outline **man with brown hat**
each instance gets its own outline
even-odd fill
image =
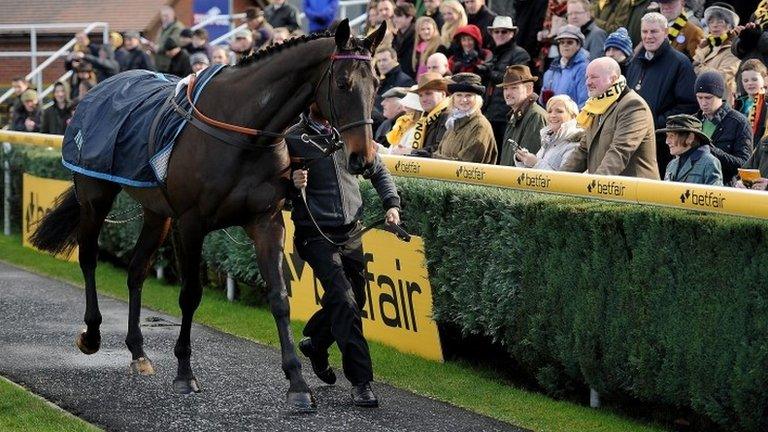
[[[524,65],[512,65],[507,68],[502,83],[496,86],[503,89],[504,98],[506,103],[511,109],[511,116],[506,128],[502,143],[497,143],[500,147],[500,154],[499,165],[515,166],[514,154],[518,148],[525,148],[531,153],[537,153],[541,145],[540,131],[546,124],[546,111],[536,103],[538,97],[534,92],[533,83],[539,79],[532,75],[528,66]]]
[[[413,140],[411,146],[415,155],[430,156],[436,149],[446,131],[445,124],[448,117],[448,108],[450,101],[447,97],[447,82],[440,74],[428,72],[419,77],[418,84],[413,91],[418,94],[424,114],[416,123]]]

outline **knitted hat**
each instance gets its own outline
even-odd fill
[[[738,26],[740,19],[733,6],[723,2],[717,2],[705,9],[703,23],[707,24],[711,17],[721,18],[732,28]]]
[[[170,37],[166,39],[163,45],[163,50],[165,51],[169,51],[178,47],[178,44],[174,38]]]
[[[606,38],[604,45],[604,52],[609,48],[616,48],[628,57],[632,57],[633,52],[632,41],[626,28],[620,27]]]
[[[141,37],[139,32],[134,30],[129,30],[131,31],[126,31],[124,34],[124,39],[140,39],[140,37]]]
[[[28,89],[21,94],[20,99],[23,102],[31,101],[33,100],[37,100],[38,96],[36,91],[31,89]]]
[[[718,71],[708,71],[700,74],[695,83],[695,93],[705,93],[710,94],[723,99],[725,92],[725,84],[723,76]]]

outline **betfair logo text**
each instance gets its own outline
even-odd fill
[[[696,206],[721,209],[724,208],[726,199],[720,194],[716,194],[713,192],[708,192],[698,193],[694,190],[688,189],[680,197],[681,203],[685,204],[687,203]]]
[[[549,187],[551,181],[550,177],[541,174],[534,176],[523,173],[517,179],[518,185],[526,187],[546,189]]]
[[[593,194],[611,196],[621,197],[625,196],[626,186],[616,181],[604,182],[600,180],[594,179],[587,187],[587,192]]]
[[[475,180],[484,180],[486,173],[483,169],[475,167],[468,167],[460,166],[456,171],[456,177],[460,179]]]
[[[416,162],[410,162],[398,161],[395,166],[395,171],[399,173],[408,174],[418,174],[420,171],[420,164]]]

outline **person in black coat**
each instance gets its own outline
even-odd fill
[[[547,10],[548,4],[548,0],[515,0],[516,20],[519,26],[516,36],[516,41],[518,45],[525,49],[528,53],[537,52],[539,45],[537,34],[543,27],[543,24]]]
[[[416,75],[413,65],[413,53],[415,42],[415,17],[416,11],[413,5],[410,3],[395,7],[395,14],[392,20],[397,31],[392,42],[392,47],[397,51],[397,58],[403,72],[411,77],[415,77]]]
[[[440,0],[424,0],[423,5],[424,3],[425,10],[424,15],[433,19],[437,25],[437,29],[442,29],[443,23],[444,25],[444,20],[440,11]]]
[[[492,45],[491,42],[491,37],[488,31],[488,27],[492,25],[493,21],[497,14],[491,11],[485,4],[485,0],[464,0],[464,4],[467,14],[468,24],[472,24],[481,29],[483,44],[483,48],[490,49]]]
[[[122,48],[125,52],[125,54],[121,55],[120,70],[122,71],[138,69],[143,69],[152,71],[156,71],[156,68],[152,59],[142,48],[140,42],[140,36],[138,32],[133,31],[125,32],[124,39],[124,44]]]
[[[710,138],[713,147],[711,153],[721,161],[724,184],[730,185],[737,173],[738,168],[742,167],[749,159],[753,148],[753,137],[752,130],[746,118],[740,113],[725,104],[723,100],[726,88],[724,79],[718,71],[709,71],[701,74],[695,84],[695,90],[700,110],[697,116],[702,122],[702,132]]]
[[[667,37],[667,19],[659,13],[649,13],[643,17],[642,28],[647,31],[640,50],[630,63],[627,70],[627,85],[638,93],[648,104],[654,116],[654,129],[661,129],[665,127],[667,117],[676,114],[694,114],[698,108],[693,88],[696,78],[691,61],[682,53],[674,49],[670,44]],[[657,154],[660,176],[664,178],[664,170],[672,158],[665,142],[665,137],[657,136],[656,140]]]
[[[171,58],[168,73],[183,78],[192,73],[190,58],[187,52],[177,45],[176,41],[172,38],[168,38],[164,45],[164,50],[167,56]]]
[[[29,88],[23,92],[20,98],[22,104],[18,108],[14,109],[13,116],[13,122],[11,126],[11,130],[25,132],[40,132],[41,114],[37,92]]]
[[[42,114],[40,130],[41,133],[63,135],[72,115],[72,107],[70,103],[66,86],[63,82],[55,82],[53,92],[53,104],[44,110]]]
[[[483,112],[491,124],[500,155],[501,146],[508,121],[509,108],[505,101],[502,88],[495,87],[502,83],[507,67],[511,65],[528,65],[531,59],[529,54],[515,43],[515,33],[518,29],[513,23],[511,17],[497,16],[492,24],[488,29],[494,42],[493,55],[490,61],[480,66],[480,73],[487,89],[487,93]]]
[[[264,9],[264,15],[267,21],[273,28],[284,27],[288,28],[291,33],[300,28],[298,21],[299,12],[294,6],[287,4],[285,0],[271,0],[271,4]]]
[[[384,121],[382,114],[382,102],[384,93],[395,87],[410,87],[416,83],[411,77],[403,72],[400,65],[398,64],[395,50],[391,47],[379,47],[376,51],[375,56],[376,66],[383,78],[381,80],[374,102],[373,117],[377,125]]]

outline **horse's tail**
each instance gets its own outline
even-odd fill
[[[31,244],[38,249],[58,255],[69,255],[77,244],[77,235],[80,219],[80,206],[73,185],[56,199],[53,209],[42,217],[30,239]]]

